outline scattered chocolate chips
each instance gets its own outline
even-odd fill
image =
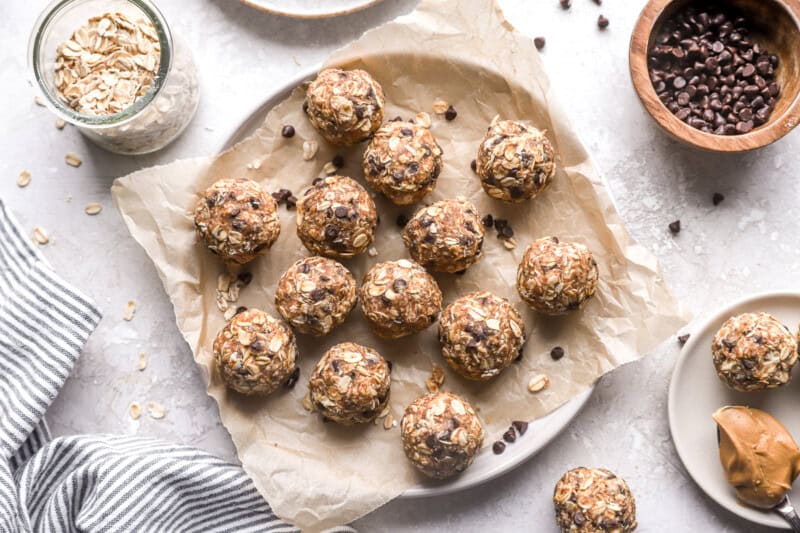
[[[237,315],[247,310],[247,307],[245,306],[238,306],[235,311],[235,315]]]
[[[481,220],[484,227],[488,228],[492,228],[494,224],[494,220],[493,215],[489,214],[486,214]]]
[[[513,427],[510,427],[503,435],[502,437],[505,442],[510,443],[514,443],[516,440],[516,434]]]
[[[716,192],[715,192],[712,197],[712,202],[714,206],[716,206],[723,202],[725,198],[723,194]]]
[[[537,49],[537,50],[541,50],[545,47],[546,43],[546,41],[545,37],[535,37],[534,39],[534,43]]]
[[[476,159],[473,159],[470,164],[470,167],[473,172],[477,172],[477,163]]]
[[[503,441],[497,441],[493,443],[492,449],[494,453],[498,455],[503,453],[505,451],[506,445]]]
[[[453,106],[449,105],[444,114],[444,116],[447,121],[451,121],[455,119],[457,116],[457,112]]]
[[[650,79],[660,100],[678,119],[701,131],[718,135],[730,135],[745,134],[766,123],[774,108],[781,91],[776,75],[779,59],[754,40],[744,18],[716,7],[697,9],[689,7],[665,23],[648,55]]]
[[[288,379],[285,384],[285,388],[291,389],[295,386],[299,379],[300,373],[300,368],[296,366],[293,372]]]
[[[557,361],[564,357],[565,353],[565,351],[562,347],[558,346],[555,347],[550,350],[550,355],[552,359]]]
[[[290,138],[294,136],[295,134],[295,129],[293,126],[289,125],[284,125],[281,131],[281,135],[285,138]]]
[[[668,224],[669,231],[673,234],[677,234],[680,232],[681,228],[681,224],[680,220],[676,220]]]
[[[597,24],[600,29],[605,29],[609,26],[610,22],[609,19],[602,15],[600,15],[597,20]]]
[[[292,197],[292,193],[290,190],[282,188],[275,192],[271,193],[271,195],[279,205],[286,203],[289,198]],[[295,201],[296,203],[296,198]]]
[[[528,422],[517,420],[519,421],[513,421],[512,423],[512,427],[516,429],[520,436],[524,435],[528,428]]]
[[[289,210],[293,209],[296,205],[298,200],[297,199],[294,195],[290,195],[286,200],[286,206],[287,210]]]
[[[690,336],[690,334],[686,333],[688,334],[685,334],[678,336],[678,340],[681,346],[682,346],[689,340]]]
[[[396,221],[397,226],[401,227],[402,228],[406,226],[409,221],[409,217],[405,214],[400,212],[397,216]]]
[[[559,0],[560,5],[562,8],[563,9],[569,9],[571,6],[571,0]]]
[[[602,0],[593,0],[594,3],[599,6],[602,5]]]
[[[242,272],[237,275],[237,279],[243,286],[247,286],[248,285],[252,282],[253,278],[253,274],[250,272],[245,272]]]
[[[497,231],[497,238],[503,240],[510,239],[514,236],[514,232],[508,221],[506,219],[494,218],[494,226]]]
[[[332,164],[338,169],[342,168],[344,165],[344,159],[342,155],[341,154],[337,154],[332,160]]]

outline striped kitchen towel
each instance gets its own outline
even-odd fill
[[[102,315],[86,296],[56,276],[38,249],[20,230],[4,203],[0,200],[0,532],[295,532],[294,528],[276,518],[243,469],[194,448],[141,437],[105,435],[84,435],[51,439],[43,416],[66,380],[83,347]],[[346,526],[335,531],[354,531]]]

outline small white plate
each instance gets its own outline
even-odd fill
[[[707,495],[729,511],[752,522],[781,529],[790,529],[786,522],[775,513],[748,507],[738,501],[734,491],[726,481],[719,459],[716,426],[711,416],[719,408],[726,405],[746,405],[767,411],[783,423],[800,443],[800,378],[795,370],[795,380],[781,388],[762,392],[742,393],[730,390],[717,377],[712,361],[711,344],[714,336],[725,320],[732,316],[747,312],[768,312],[786,325],[794,332],[800,320],[800,293],[786,292],[754,295],[738,302],[716,313],[706,322],[692,332],[677,361],[670,384],[668,405],[670,430],[677,452],[690,475]],[[795,504],[800,503],[800,484],[796,484],[789,496]]]
[[[239,0],[244,4],[257,9],[275,14],[296,18],[307,18],[312,19],[333,17],[343,15],[364,9],[377,3],[382,0]]]

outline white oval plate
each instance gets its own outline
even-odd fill
[[[752,522],[777,528],[790,529],[784,520],[772,512],[747,507],[737,500],[734,490],[727,483],[719,460],[716,425],[711,416],[720,407],[727,405],[747,405],[765,410],[782,422],[796,439],[800,441],[800,381],[796,371],[794,381],[779,389],[761,392],[743,393],[730,390],[717,377],[712,361],[711,348],[713,337],[725,320],[732,316],[747,312],[768,312],[795,331],[800,319],[800,293],[785,292],[754,295],[740,301],[716,313],[706,322],[691,332],[691,337],[682,350],[675,367],[670,384],[668,404],[670,429],[677,452],[690,475],[707,495],[729,511]],[[797,504],[800,500],[800,488],[797,483],[789,496]]]
[[[307,18],[311,19],[332,17],[343,15],[364,9],[380,2],[382,0],[239,0],[244,4],[257,9],[275,14],[296,18]]]
[[[463,474],[452,480],[443,482],[425,481],[403,493],[400,498],[428,497],[456,492],[484,483],[509,471],[533,456],[552,440],[575,418],[592,394],[595,386],[591,386],[563,406],[546,416],[531,423],[524,437],[520,439],[512,446],[508,446],[502,455],[494,455],[490,446],[484,447],[472,466]],[[318,67],[302,74],[278,89],[243,119],[223,145],[222,150],[227,149],[244,139],[256,130],[262,123],[270,110],[288,97],[293,89],[316,75]]]

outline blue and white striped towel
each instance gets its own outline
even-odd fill
[[[242,469],[195,448],[139,437],[104,435],[86,435],[51,439],[43,416],[66,380],[83,347],[102,315],[89,299],[55,275],[35,245],[25,237],[4,204],[0,200],[0,532],[293,532],[298,530],[277,519]],[[343,533],[351,528],[337,528]]]

